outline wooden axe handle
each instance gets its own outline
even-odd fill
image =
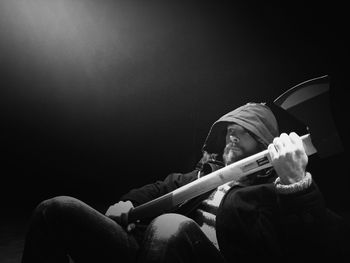
[[[130,210],[128,217],[128,222],[134,222],[146,218],[153,218],[164,213],[168,212],[177,205],[187,200],[191,199],[216,188],[221,185],[234,180],[236,181],[245,176],[254,173],[258,171],[272,166],[267,149],[263,151],[233,163],[222,168],[196,180],[162,196]],[[306,153],[308,156],[317,152],[312,143],[310,135],[306,134],[301,137]]]

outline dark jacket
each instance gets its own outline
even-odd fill
[[[273,184],[264,184],[235,189],[231,189],[225,196],[221,203],[216,222],[216,230],[221,252],[229,262],[254,262],[268,260],[268,262],[349,262],[349,225],[343,218],[326,208],[323,198],[315,182],[309,187],[302,191],[291,194],[278,194]]]
[[[259,180],[252,181],[245,182],[232,188],[226,193],[219,206],[216,222],[216,229],[220,250],[226,259],[230,262],[256,262],[266,258],[271,262],[312,262],[330,260],[337,262],[346,262],[350,259],[349,252],[349,240],[350,234],[348,222],[336,214],[326,208],[323,198],[315,182],[306,190],[292,194],[278,194],[273,184],[264,182],[271,179],[263,177]],[[136,206],[145,202],[152,200],[156,197],[196,179],[198,170],[185,174],[178,173],[169,175],[166,180],[147,185],[141,188],[133,190],[124,196],[122,200],[131,200]],[[187,203],[169,212],[175,212],[191,217],[191,213],[201,201],[208,196],[210,192],[191,200]],[[140,228],[145,229],[146,226]]]

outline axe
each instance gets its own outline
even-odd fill
[[[285,126],[287,122],[294,118],[296,121],[305,125],[308,132],[312,137],[312,141],[315,146],[318,154],[322,159],[339,153],[344,150],[333,119],[330,102],[330,79],[328,75],[324,75],[301,83],[288,90],[275,99],[273,104],[268,104],[277,117],[282,114],[278,120],[285,123],[279,123],[280,127],[287,132],[293,131],[293,127],[290,125]]]
[[[279,123],[280,131],[288,133],[295,130],[301,137],[306,153],[308,156],[318,153],[320,157],[324,157],[332,155],[342,151],[342,145],[331,116],[329,102],[329,78],[328,75],[312,79],[299,84],[291,88],[275,99],[272,103],[268,105],[274,113]],[[214,189],[223,184],[234,180],[238,180],[243,177],[261,170],[272,166],[269,158],[268,149],[226,166],[179,188],[160,197],[141,205],[131,209],[128,215],[128,222],[134,222],[138,220],[153,218],[164,213],[169,212],[178,205],[184,202]],[[299,127],[304,134],[296,131],[296,127]]]

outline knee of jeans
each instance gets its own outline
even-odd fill
[[[58,196],[43,201],[36,207],[35,212],[36,214],[39,213],[45,212],[46,213],[49,211],[56,213],[57,212],[63,211],[70,208],[74,206],[80,202],[79,200],[69,196]]]
[[[191,219],[182,215],[169,213],[170,214],[165,214],[158,217],[153,220],[150,225],[150,230],[153,237],[159,240],[170,240],[175,238],[188,231],[192,228],[198,225]]]

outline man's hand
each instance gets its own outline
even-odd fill
[[[128,214],[130,210],[134,208],[133,204],[129,201],[119,201],[119,202],[109,207],[105,214],[107,216],[115,221],[119,224],[124,227],[129,231],[131,231],[134,227],[135,229],[135,224],[128,224]]]
[[[268,147],[269,152],[272,164],[275,170],[280,178],[280,182],[286,185],[298,182],[304,178],[306,173],[305,171],[308,161],[308,157],[305,152],[301,138],[297,134],[293,132],[288,135],[286,133],[282,133],[280,137],[276,137],[273,141]]]

